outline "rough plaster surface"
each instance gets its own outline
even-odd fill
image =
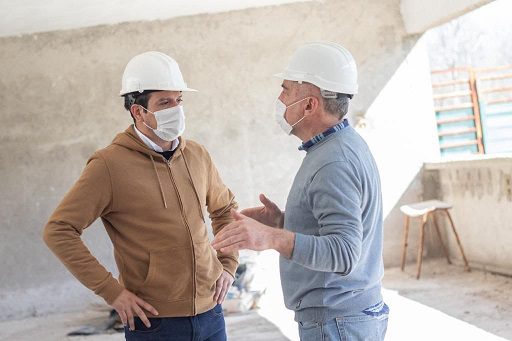
[[[41,230],[55,206],[79,175],[91,153],[109,143],[117,132],[123,130],[132,122],[118,95],[121,75],[126,63],[133,55],[148,50],[162,50],[177,59],[188,83],[201,92],[184,95],[188,126],[185,136],[204,144],[210,151],[225,181],[235,193],[242,207],[257,204],[257,194],[263,192],[282,206],[303,154],[297,151],[298,140],[283,135],[274,121],[272,113],[274,100],[278,96],[280,82],[270,76],[282,69],[295,48],[306,41],[331,40],[340,42],[352,51],[358,63],[360,78],[360,92],[351,105],[350,122],[358,125],[376,155],[381,169],[386,208],[386,250],[386,262],[395,262],[401,233],[401,217],[397,212],[398,204],[420,197],[419,162],[431,150],[413,138],[421,133],[420,126],[430,122],[418,112],[409,115],[419,102],[425,103],[428,82],[424,76],[425,63],[419,48],[406,59],[418,38],[407,35],[402,25],[398,0],[375,2],[353,2],[342,0],[329,0],[255,9],[211,15],[200,15],[153,22],[139,22],[0,39],[3,48],[0,52],[0,99],[3,105],[1,112],[6,127],[0,138],[1,145],[0,158],[2,204],[0,210],[2,216],[0,252],[2,259],[0,283],[0,319],[76,309],[98,299],[79,285],[41,242]],[[116,272],[109,240],[98,222],[85,231],[85,239],[93,252],[111,271]],[[397,176],[390,176],[398,164],[411,157],[401,172],[398,189],[412,191],[400,196],[392,186]],[[393,137],[387,133],[400,122],[414,124]],[[419,158],[411,156],[418,148],[426,154]],[[385,157],[405,152],[405,158]]]
[[[274,121],[272,113],[274,100],[279,95],[280,81],[270,76],[284,68],[294,49],[304,42],[323,39],[341,42],[352,51],[358,63],[360,74],[360,92],[352,106],[352,112],[364,112],[409,52],[415,38],[406,38],[401,24],[398,0],[381,2],[328,1],[287,5],[211,15],[201,15],[154,22],[141,22],[0,39],[3,48],[0,52],[0,99],[3,104],[1,114],[6,126],[0,138],[2,148],[0,152],[2,236],[0,247],[3,274],[0,279],[0,319],[15,316],[19,317],[59,308],[61,311],[82,307],[87,301],[82,290],[70,291],[74,280],[43,244],[40,235],[46,220],[62,197],[79,175],[89,155],[110,142],[116,133],[125,129],[132,122],[118,95],[122,70],[132,56],[146,50],[162,50],[177,59],[188,84],[201,92],[184,95],[188,126],[185,136],[203,143],[210,151],[226,184],[235,192],[242,207],[257,204],[257,193],[264,192],[282,206],[303,154],[297,151],[298,140],[284,135]],[[102,228],[94,225],[86,234],[93,253],[110,268],[114,269],[110,244]],[[12,304],[25,295],[25,289],[54,287],[27,306]]]
[[[426,164],[425,169],[425,174],[430,174],[425,184],[438,189],[439,197],[444,200],[454,205],[451,213],[467,258],[471,266],[512,276],[512,253],[509,242],[512,238],[511,222],[512,218],[512,212],[510,208],[512,204],[512,156],[493,158],[489,157],[481,160],[457,161],[435,164]],[[448,241],[449,255],[460,263],[462,259],[454,237],[447,224],[444,224],[444,239]]]

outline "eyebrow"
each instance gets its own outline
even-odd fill
[[[169,97],[165,97],[160,99],[159,98],[158,103],[164,102],[162,101],[172,101],[173,99]],[[177,99],[178,99],[182,98],[182,95],[181,95],[176,98]]]
[[[282,83],[281,87],[285,89],[285,90],[289,90],[289,88],[284,85],[286,84]]]

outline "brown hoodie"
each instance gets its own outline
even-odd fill
[[[230,210],[237,207],[232,193],[223,183],[206,149],[195,142],[180,138],[180,144],[169,162],[145,145],[130,126],[126,131],[117,135],[111,145],[94,153],[88,162],[80,178],[66,195],[53,213],[44,229],[44,241],[78,280],[111,304],[125,287],[155,307],[161,317],[182,316],[192,316],[207,311],[216,305],[213,299],[216,281],[224,270],[234,275],[238,262],[238,254],[216,253],[209,243],[202,208],[207,207],[215,234],[231,221]],[[120,273],[119,282],[105,269],[89,251],[80,238],[82,231],[93,223],[100,216],[113,245],[116,263]]]

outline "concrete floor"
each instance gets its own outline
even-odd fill
[[[424,335],[437,334],[439,338],[433,338],[429,340],[468,340],[483,341],[504,339],[512,340],[512,278],[479,271],[474,269],[470,272],[465,272],[462,266],[448,265],[444,257],[424,262],[420,279],[416,280],[416,264],[407,264],[405,272],[401,272],[399,268],[386,269],[383,285],[391,293],[395,293],[405,300],[415,303],[419,310],[427,307],[434,313],[429,315],[433,318],[445,316],[445,319],[439,319],[441,323],[445,323],[447,328],[455,328],[454,320],[461,324],[460,333],[467,333],[467,338],[457,337],[454,331],[450,331],[454,338],[447,338],[437,331],[441,326],[432,324],[433,321],[423,321],[424,323],[411,322],[418,328],[415,333]],[[396,315],[416,308],[403,305],[398,312],[396,308],[391,306],[390,328],[396,328],[398,324],[400,328],[409,329],[406,323],[398,323]],[[409,340],[419,340],[417,337]]]
[[[31,341],[35,340],[42,341],[58,341],[62,340],[79,341],[100,341],[104,340],[119,341],[124,340],[124,334],[113,332],[106,334],[86,336],[78,336],[66,337],[67,333],[88,324],[93,325],[102,323],[108,315],[108,311],[103,308],[91,307],[92,308],[84,312],[61,314],[55,314],[47,316],[0,323],[0,340],[4,341]],[[229,335],[229,340],[248,340],[288,341],[289,339],[282,334],[277,327],[263,318],[255,312],[230,315],[226,317],[226,321]]]
[[[512,340],[512,278],[494,275],[478,271],[464,272],[462,267],[448,265],[441,258],[424,262],[421,280],[414,279],[415,268],[413,264],[409,264],[405,272],[401,272],[399,268],[386,269],[384,295],[391,312],[386,340],[399,341],[446,340],[455,341],[459,340],[492,341]],[[105,308],[93,307],[87,311],[67,314],[57,314],[20,320],[0,322],[0,340],[13,340],[17,341],[32,340],[44,341],[65,340],[88,341],[113,340],[125,340],[121,333],[82,337],[65,337],[66,333],[86,324],[97,323],[105,319],[106,313]],[[296,327],[291,315],[273,295],[270,289],[270,294],[261,301],[261,309],[250,313],[226,315],[229,341],[274,341],[297,340]]]

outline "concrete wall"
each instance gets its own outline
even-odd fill
[[[386,267],[399,265],[401,253],[403,217],[398,207],[406,203],[421,201],[423,194],[423,188],[421,178],[421,172],[424,162],[439,159],[439,150],[436,132],[436,124],[433,106],[429,62],[425,41],[422,37],[414,46],[411,51],[369,108],[360,124],[360,131],[370,146],[378,164],[382,181],[382,187],[384,203],[385,228],[384,241],[384,259]],[[415,237],[418,231],[411,229],[411,239]]]
[[[341,42],[352,51],[360,67],[360,93],[352,104],[353,117],[357,117],[366,111],[409,52],[416,38],[406,36],[400,16],[398,0],[357,2],[341,0],[295,4],[210,15],[201,15],[154,22],[141,22],[0,39],[0,96],[4,129],[0,138],[1,202],[1,236],[0,319],[80,308],[95,297],[73,279],[43,244],[40,238],[42,227],[62,196],[78,177],[88,156],[96,149],[107,145],[117,133],[132,123],[118,95],[123,67],[132,56],[143,51],[154,49],[168,53],[178,60],[188,84],[202,92],[185,95],[188,128],[185,135],[207,145],[225,181],[233,190],[242,206],[255,205],[259,191],[266,193],[282,206],[303,154],[297,151],[298,140],[284,136],[274,121],[272,114],[274,100],[279,94],[280,82],[270,76],[283,68],[292,52],[303,42],[322,39]],[[97,223],[84,234],[93,253],[114,272],[110,243]],[[379,110],[379,115],[393,115],[394,108],[386,107]]]
[[[440,198],[454,205],[451,213],[467,258],[472,267],[503,274],[512,275],[512,250],[509,245],[512,238],[512,155],[499,157],[440,163],[430,163],[425,165],[424,181],[425,185],[425,199]],[[458,264],[462,264],[462,259],[454,237],[449,229],[449,225],[444,224],[444,240],[448,240],[449,252],[452,258],[456,260]]]
[[[431,175],[423,172],[423,163],[439,158],[437,134],[432,106],[429,70],[469,65],[480,67],[503,65],[509,64],[512,57],[512,24],[508,15],[512,9],[512,3],[507,0],[497,0],[463,16],[426,32],[418,42],[399,69],[412,69],[411,76],[396,79],[399,72],[389,82],[370,108],[369,113],[378,106],[381,97],[388,102],[388,107],[397,107],[397,111],[409,114],[395,114],[398,119],[393,121],[388,115],[383,115],[376,124],[377,129],[387,129],[395,133],[379,136],[378,142],[374,142],[376,157],[384,159],[380,163],[384,186],[384,192],[387,216],[385,222],[385,264],[389,266],[399,265],[402,246],[403,215],[398,211],[401,204],[439,197],[432,187]],[[428,228],[426,238],[425,258],[443,256],[435,234]],[[410,231],[407,262],[416,262],[419,222],[415,220]],[[413,10],[420,11],[424,5],[435,9],[438,3],[434,1],[420,4]],[[492,209],[493,205],[489,202],[486,206],[491,210],[489,214],[500,216],[501,212]],[[396,83],[397,91],[387,91]],[[429,56],[427,61],[422,60],[424,52]],[[402,1],[402,12],[406,21],[403,6],[408,1]],[[423,11],[429,16],[437,11]],[[411,0],[408,7],[417,1]],[[384,124],[382,120],[387,120],[390,124]],[[455,5],[451,1],[447,6]],[[492,264],[488,261],[487,268]],[[464,206],[463,202],[457,206]],[[371,141],[371,136],[366,139]]]

